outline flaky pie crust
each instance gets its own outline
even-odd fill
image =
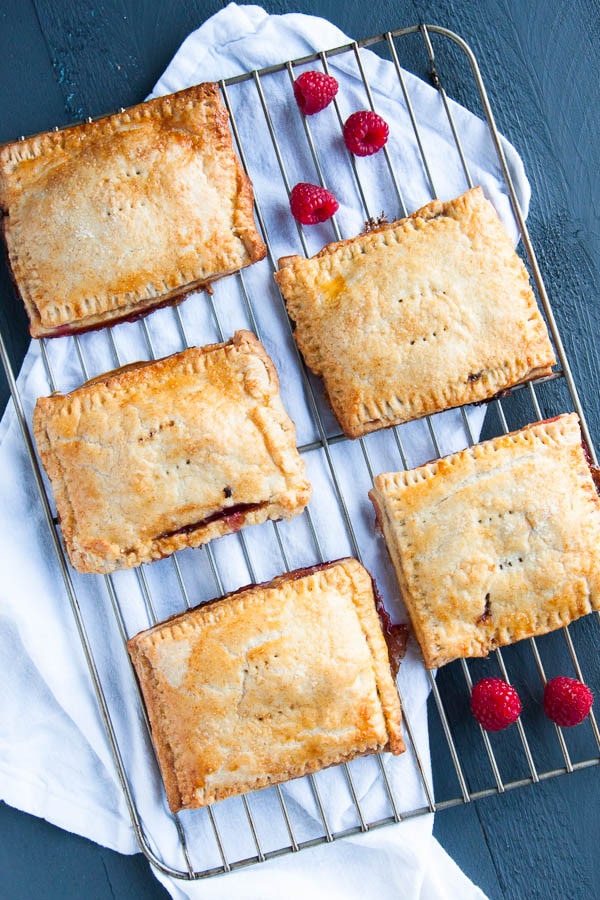
[[[330,244],[310,259],[297,256],[281,258],[276,278],[295,326],[295,338],[308,367],[323,378],[330,404],[345,434],[350,438],[442,410],[484,399],[532,377],[549,374],[555,358],[525,270],[495,210],[478,187],[449,202],[433,201],[407,218],[380,227],[353,239]]]
[[[485,656],[494,648],[557,629],[600,607],[600,501],[583,446],[578,416],[567,413],[554,420],[537,423],[409,471],[379,474],[370,493],[427,668],[434,668],[457,658]]]
[[[142,315],[264,257],[266,250],[254,224],[252,187],[235,154],[226,111],[216,84],[200,84],[97,120],[54,132],[46,133],[0,147],[0,205],[11,270],[30,319],[32,337],[53,336],[97,327]]]
[[[198,546],[214,538],[269,519],[289,518],[302,511],[311,496],[304,465],[295,445],[295,429],[281,402],[277,374],[262,344],[250,332],[239,331],[230,342],[189,349],[157,361],[127,366],[95,379],[68,394],[56,394],[37,400],[32,424],[39,453],[51,481],[63,535],[71,563],[78,571],[106,573],[156,559],[182,548]]]
[[[186,612],[135,636],[127,644],[140,682],[151,725],[153,739],[170,806],[173,812],[206,805],[221,799],[310,773],[360,755],[387,749],[396,754],[403,751],[400,702],[391,672],[387,648],[375,607],[373,587],[369,573],[354,559],[346,559],[279,577],[269,584],[248,587],[213,603]]]

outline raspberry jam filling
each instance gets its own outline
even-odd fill
[[[214,522],[219,521],[225,521],[233,531],[237,531],[243,526],[246,515],[250,512],[261,509],[268,505],[265,501],[260,503],[240,503],[216,512],[199,521],[185,525],[180,528],[169,531],[165,531],[157,536],[155,540],[163,540],[178,535],[182,535],[189,534]]]
[[[393,624],[389,615],[374,584],[376,600],[376,609],[379,616],[383,634],[387,645],[391,672],[394,679],[397,677],[401,661],[405,655],[408,639],[408,627],[403,624]]]
[[[133,323],[145,317],[156,310],[170,306],[179,305],[190,293],[204,289],[206,285],[200,284],[196,286],[183,286],[180,293],[175,296],[170,296],[144,309],[135,309],[130,312],[121,314],[115,311],[114,317],[91,323],[84,321],[67,323],[47,330],[45,336],[51,338],[85,333],[103,328],[107,323],[111,325],[125,323]]]

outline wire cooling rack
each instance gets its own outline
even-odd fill
[[[593,713],[581,727],[566,734],[542,716],[538,699],[547,676],[572,673],[598,689],[597,643],[600,618],[594,614],[556,633],[496,651],[487,660],[457,661],[434,675],[429,672],[429,747],[420,745],[409,710],[411,698],[403,698],[407,758],[419,785],[416,802],[403,796],[392,768],[397,762],[381,756],[340,767],[349,812],[342,818],[331,804],[339,801],[339,784],[333,793],[315,775],[304,779],[311,806],[310,827],[298,811],[298,797],[286,785],[268,788],[270,805],[262,804],[263,791],[174,817],[168,812],[158,781],[157,796],[143,797],[134,782],[139,758],[130,759],[108,688],[112,670],[89,632],[89,612],[80,594],[81,579],[67,565],[48,486],[37,462],[26,415],[1,335],[0,350],[64,583],[125,798],[140,847],[154,866],[173,876],[191,880],[225,872],[266,859],[538,781],[600,763],[600,735]],[[320,66],[326,73],[333,56],[347,60],[364,86],[365,104],[376,108],[361,53],[368,47],[389,60],[396,73],[397,98],[404,103],[431,197],[436,197],[436,174],[405,76],[407,57],[415,69],[425,69],[438,93],[466,188],[474,186],[453,104],[448,99],[440,69],[440,55],[458,53],[477,96],[506,185],[537,294],[555,344],[559,365],[552,375],[512,390],[488,403],[482,437],[505,433],[530,422],[573,410],[579,414],[592,459],[596,461],[588,431],[477,63],[471,51],[460,37],[438,26],[418,26],[391,32],[220,82],[241,161],[256,183],[247,140],[240,138],[235,106],[251,94],[260,114],[257,130],[275,158],[283,189],[291,191],[288,148],[281,144],[273,117],[273,99],[283,80],[287,93],[300,68]],[[298,448],[307,461],[316,454],[330,481],[333,500],[346,531],[349,552],[361,559],[364,549],[355,529],[353,496],[337,449],[347,444],[322,400],[320,384],[304,369],[296,353],[297,370],[315,434]],[[130,634],[163,618],[163,600],[154,592],[152,567],[142,567],[133,573],[100,578],[112,618],[106,626],[123,650]],[[519,686],[525,709],[515,728],[491,736],[478,727],[468,713],[470,687],[482,674],[500,674]],[[271,538],[278,553],[280,571],[327,559],[327,524],[310,514],[312,503],[303,517],[311,559],[298,561],[285,525],[271,524]],[[210,544],[195,556],[211,597],[229,590],[226,556]],[[189,586],[187,562],[176,555],[168,559],[174,607],[168,613],[191,606],[200,599]],[[148,724],[131,667],[126,670],[126,703],[131,703],[131,729],[143,729],[144,765],[152,765]],[[236,276],[246,324],[262,337],[257,313],[261,299],[249,272]],[[251,581],[265,580],[257,566],[251,529],[226,539],[243,561]],[[377,435],[371,435],[352,444],[368,481],[376,474]],[[165,354],[147,318],[136,324],[146,359]],[[304,137],[319,180],[326,183],[310,120],[302,119]],[[205,302],[217,340],[229,337],[220,321],[218,286]],[[273,270],[276,264],[272,231],[266,225],[260,193],[256,196],[256,213]],[[353,158],[349,160],[365,220],[376,215]],[[83,380],[97,374],[86,357],[86,338],[72,338]],[[407,212],[398,178],[386,149],[383,154],[400,216]],[[410,451],[401,428],[393,430],[397,454],[396,468],[410,468]],[[190,345],[183,307],[169,311],[180,345]],[[437,416],[423,422],[432,457],[441,454]],[[60,374],[54,371],[46,343],[40,342],[50,390],[62,389]],[[113,331],[106,330],[113,367],[124,363]],[[469,412],[461,410],[466,445],[475,441]],[[141,599],[145,621],[130,614],[131,592]],[[169,822],[168,848],[156,840],[156,808],[161,835]],[[278,297],[290,347],[294,347],[282,300]],[[303,229],[297,234],[303,252],[310,253]],[[336,100],[335,109],[340,127],[343,119]],[[343,237],[334,219],[334,238]],[[273,808],[281,821],[275,828]],[[368,801],[376,793],[376,807]]]

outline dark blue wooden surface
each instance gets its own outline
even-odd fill
[[[475,3],[445,1],[365,4],[363,0],[296,2],[276,0],[262,4],[269,12],[301,11],[327,17],[354,38],[424,21],[446,26],[462,35],[477,55],[500,128],[518,146],[534,189],[529,225],[596,446],[600,445],[599,387],[597,339],[600,334],[600,210],[599,167],[600,8],[596,0],[485,0]],[[0,142],[136,102],[147,94],[185,36],[223,4],[201,0],[98,0],[0,0]],[[600,895],[600,816],[600,769],[594,768],[439,813],[434,832],[455,859],[492,898],[592,898]],[[127,900],[166,897],[150,873],[143,857],[125,858],[0,804],[1,898],[117,898]],[[0,322],[16,367],[28,343],[23,310],[14,302],[5,265],[0,266]],[[6,386],[2,383],[0,400],[6,402]]]

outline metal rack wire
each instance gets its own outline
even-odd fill
[[[1,335],[0,351],[75,622],[129,812],[141,849],[156,868],[181,879],[198,879],[339,838],[600,763],[600,733],[593,713],[575,740],[534,715],[521,718],[509,736],[494,737],[479,729],[464,711],[476,673],[493,669],[509,680],[517,678],[533,693],[543,684],[553,663],[544,663],[546,642],[552,645],[552,657],[564,658],[576,676],[590,683],[599,676],[593,653],[587,652],[590,632],[595,641],[600,620],[596,614],[560,633],[495,652],[489,661],[462,661],[446,667],[436,678],[429,672],[433,775],[430,771],[428,747],[421,745],[410,710],[410,698],[402,698],[410,764],[420,784],[419,800],[407,803],[398,791],[393,768],[397,762],[380,757],[340,767],[352,815],[344,820],[331,806],[332,792],[314,775],[305,779],[313,809],[310,829],[298,815],[296,798],[282,786],[270,787],[268,808],[257,794],[231,800],[193,813],[171,816],[162,798],[153,798],[150,818],[147,799],[140,796],[106,688],[106,677],[87,624],[88,614],[73,574],[66,561],[52,502],[37,461],[27,419]],[[467,188],[473,185],[467,155],[444,87],[434,43],[451,44],[465,55],[506,183],[536,289],[555,344],[561,367],[551,376],[519,388],[489,403],[485,428],[491,433],[505,433],[528,422],[572,409],[579,414],[590,453],[596,460],[584,417],[477,64],[473,54],[460,37],[438,26],[418,26],[388,33],[220,82],[240,158],[254,182],[255,172],[236,120],[236,104],[252,93],[284,188],[289,194],[292,182],[267,95],[270,79],[287,79],[289,90],[299,67],[318,64],[327,73],[333,56],[352,60],[371,109],[376,106],[363,61],[362,48],[372,48],[386,56],[396,71],[398,94],[408,113],[431,197],[438,196],[435,175],[400,60],[404,40],[417,39],[445,113]],[[315,433],[298,448],[308,462],[315,455],[326,472],[351,555],[363,560],[364,548],[355,526],[353,501],[337,457],[337,448],[348,443],[327,415],[317,382],[306,371],[291,336],[291,327],[280,297],[282,334],[292,353]],[[149,726],[124,644],[132,632],[128,602],[133,589],[131,580],[124,585],[117,576],[106,576],[101,580],[114,620],[116,643],[120,645],[148,749]],[[217,550],[210,543],[201,552],[207,594],[216,597],[226,592],[226,572]],[[161,619],[161,598],[154,593],[148,568],[142,566],[132,574],[148,626]],[[244,271],[237,276],[241,315],[259,338],[263,338],[255,286]],[[303,515],[309,562],[324,562],[328,556],[325,532],[310,505]],[[177,608],[188,608],[199,599],[192,593],[178,554],[161,563],[177,592]],[[297,566],[284,525],[266,524],[280,572]],[[224,540],[233,540],[252,582],[261,581],[251,536],[243,532]],[[378,471],[373,461],[375,436],[355,441],[356,455],[369,482]],[[136,325],[148,360],[165,353],[146,318]],[[302,120],[303,133],[319,182],[328,186],[309,119]],[[160,822],[168,820],[176,836],[176,851],[167,853],[154,837],[156,809]],[[383,153],[400,216],[409,211],[387,147]],[[227,337],[218,301],[218,296],[206,299],[212,329],[219,341]],[[256,216],[267,246],[271,268],[277,268],[273,240],[257,193]],[[410,453],[401,427],[392,430],[398,467],[409,468]],[[353,157],[348,158],[365,220],[374,215]],[[45,341],[40,344],[50,390],[61,389],[60,371],[56,373]],[[191,343],[182,307],[170,311],[181,348]],[[83,381],[94,375],[87,360],[85,339],[73,338]],[[428,418],[425,425],[433,456],[441,454],[437,418]],[[113,367],[125,363],[112,330],[105,331]],[[465,444],[476,441],[468,411],[461,410]],[[247,838],[232,849],[231,832],[240,827]],[[301,250],[309,256],[309,246],[303,229],[297,228]],[[369,791],[364,793],[362,766],[370,766]],[[272,838],[274,808],[281,819],[276,841]],[[367,794],[379,792],[377,811],[374,815]],[[344,120],[336,101],[335,112],[340,128]],[[333,220],[335,240],[343,236]]]

